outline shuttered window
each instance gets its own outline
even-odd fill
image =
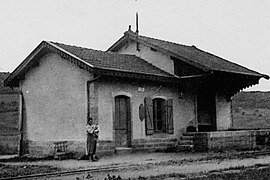
[[[174,133],[173,116],[173,101],[174,100],[170,99],[166,101],[164,99],[158,98],[153,99],[146,97],[144,101],[145,105],[145,119],[146,135],[151,135],[155,132],[156,133],[164,132],[165,133],[172,134]]]
[[[153,119],[154,127],[154,131],[159,132],[167,132],[165,131],[166,127],[166,112],[165,101],[164,99],[156,98],[157,99],[153,99]]]
[[[153,117],[153,106],[152,99],[151,99],[147,97],[146,97],[144,101],[145,105],[145,123],[146,131],[146,135],[152,135],[154,132]]]
[[[167,123],[166,129],[168,134],[173,134],[174,132],[173,116],[173,99],[168,99],[166,102],[166,111],[167,121],[166,125]]]

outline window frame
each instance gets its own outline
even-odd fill
[[[166,126],[167,128],[166,121],[166,104],[165,106],[166,100],[162,98],[154,98],[152,99],[153,105],[153,117],[154,133],[165,133],[166,131]],[[158,128],[161,127],[161,129]]]
[[[167,98],[154,97],[156,98],[145,97],[144,100],[144,108],[145,128],[145,132],[146,136],[150,135],[163,133],[170,134],[174,134],[174,122],[173,103],[173,98],[165,99]],[[154,107],[153,102],[158,98],[162,100],[159,100],[163,102],[164,106],[163,111],[164,109],[163,119],[162,130],[157,130],[157,128],[154,129],[154,120],[153,115],[154,117],[154,110],[153,112]],[[157,127],[156,124],[155,127]]]

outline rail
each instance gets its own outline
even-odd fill
[[[117,166],[101,167],[100,166],[92,168],[83,169],[66,171],[62,171],[50,173],[38,174],[28,175],[24,176],[8,177],[4,178],[0,178],[0,180],[7,180],[24,179],[31,179],[44,178],[57,177],[61,177],[73,175],[80,175],[83,173],[87,173],[102,172],[118,170],[130,168],[133,168],[147,166],[147,164],[141,165],[142,164],[137,164],[135,165],[121,165]],[[263,155],[270,155],[270,151],[254,151],[250,151],[243,154]]]

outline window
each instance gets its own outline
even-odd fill
[[[165,107],[165,100],[158,98],[154,99],[153,100],[153,119],[154,127],[154,131],[159,132],[163,131],[166,128],[163,126],[166,126],[166,116],[165,112],[166,114]]]
[[[171,99],[166,100],[159,98],[152,99],[147,97],[146,97],[144,101],[145,105],[145,119],[146,135],[151,135],[154,133],[158,133],[162,132],[164,133],[173,134],[174,133],[173,116],[173,100]]]

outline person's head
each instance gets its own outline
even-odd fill
[[[92,125],[93,121],[92,117],[89,117],[87,123],[91,125]]]

